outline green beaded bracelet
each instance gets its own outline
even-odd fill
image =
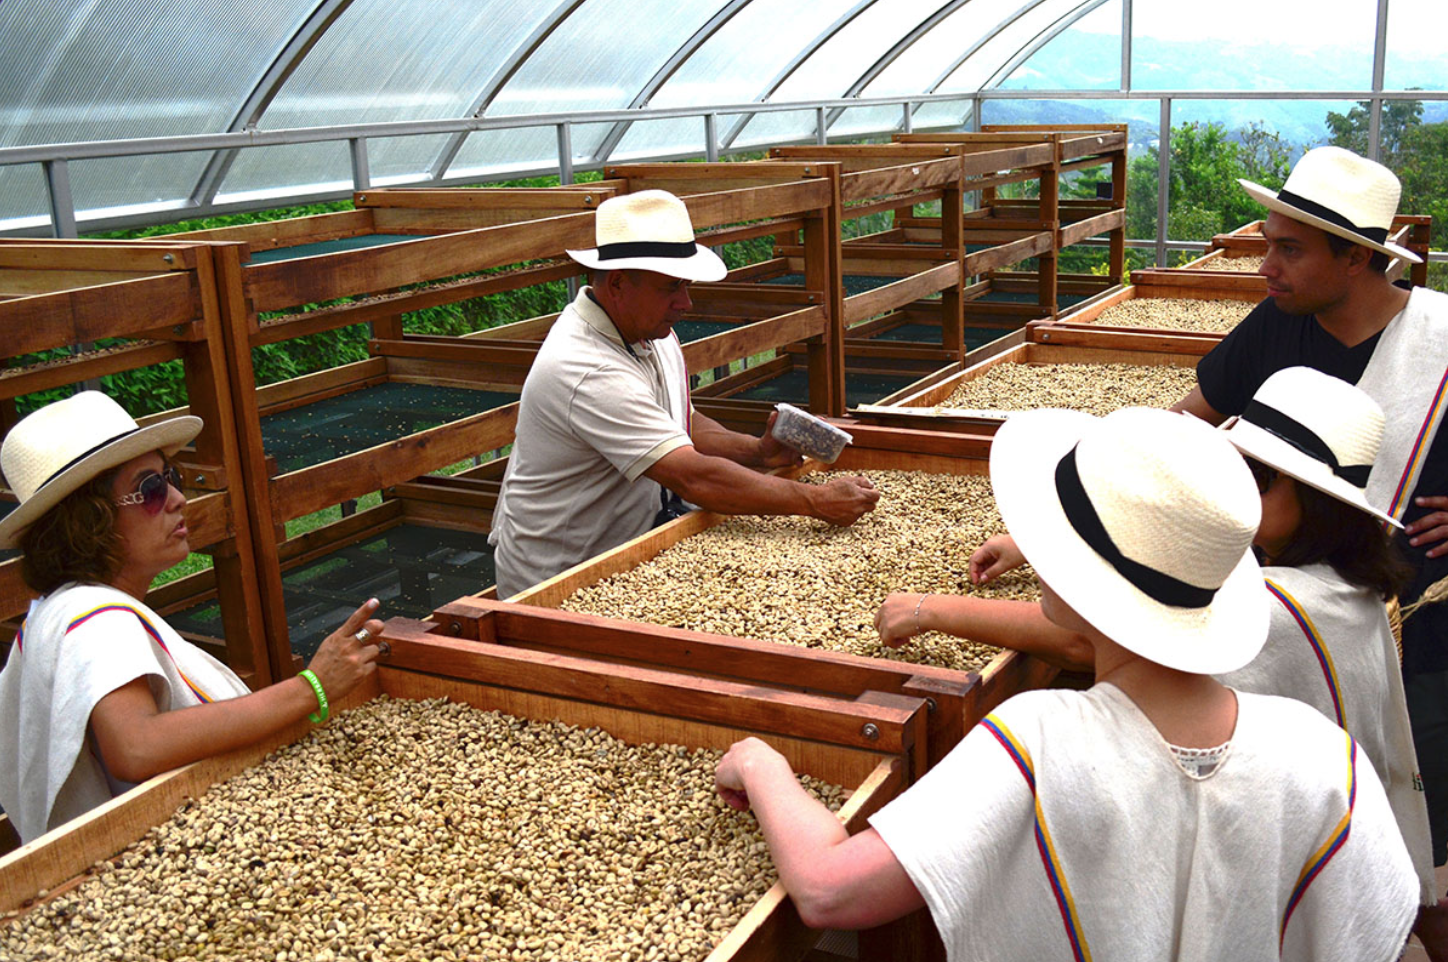
[[[308,717],[311,722],[318,724],[326,721],[329,716],[329,703],[323,687],[313,671],[306,669],[298,674],[309,683],[315,694],[319,706],[317,712],[311,713]]]

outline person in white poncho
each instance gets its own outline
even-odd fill
[[[1128,408],[1101,419],[1063,410],[1029,412],[1007,421],[993,442],[990,475],[1001,514],[1042,582],[1044,612],[1053,622],[1088,639],[1098,679],[1090,691],[1038,691],[1013,697],[968,734],[943,762],[871,819],[871,827],[853,837],[799,786],[782,757],[757,738],[737,743],[720,763],[716,779],[727,802],[755,810],[783,881],[808,925],[868,928],[927,905],[952,960],[1159,959],[1389,960],[1398,956],[1416,916],[1419,884],[1381,785],[1358,744],[1314,709],[1287,698],[1234,692],[1211,676],[1243,667],[1258,654],[1266,635],[1270,601],[1250,547],[1260,520],[1260,500],[1247,467],[1222,435],[1203,424],[1161,411]]]
[[[253,693],[224,665],[186,641],[142,601],[154,577],[185,559],[190,548],[179,475],[168,459],[202,429],[199,417],[176,417],[142,428],[112,399],[90,390],[41,408],[15,424],[0,447],[0,469],[21,503],[0,522],[0,548],[20,547],[22,577],[41,597],[33,602],[0,674],[0,804],[25,843],[153,776],[187,763],[254,743],[304,718],[325,722],[329,698],[341,698],[375,669],[376,600],[368,601],[319,647],[306,672]]]

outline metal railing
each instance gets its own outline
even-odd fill
[[[815,129],[803,140],[826,144],[835,121],[851,109],[895,107],[900,121],[873,129],[853,130],[843,138],[859,140],[922,129],[914,115],[923,106],[941,103],[968,105],[964,123],[977,130],[985,101],[1031,100],[1054,101],[1156,101],[1159,117],[1158,225],[1167,225],[1171,160],[1170,137],[1173,104],[1182,101],[1288,100],[1326,102],[1369,102],[1375,119],[1384,102],[1395,100],[1448,101],[1448,91],[1148,91],[1126,90],[1060,91],[990,89],[977,92],[769,103],[750,103],[443,119],[268,130],[252,129],[222,133],[0,148],[0,166],[40,164],[46,185],[49,221],[17,227],[0,233],[75,237],[80,226],[70,185],[69,164],[74,161],[334,142],[347,151],[351,172],[351,187],[286,191],[242,202],[165,204],[139,213],[108,216],[102,213],[83,220],[88,230],[113,229],[348,197],[354,191],[372,187],[367,144],[380,139],[552,127],[557,135],[557,166],[460,173],[420,171],[416,179],[391,178],[391,185],[450,185],[556,174],[562,183],[572,183],[577,170],[602,168],[612,158],[596,155],[579,164],[572,147],[574,126],[690,119],[700,121],[700,144],[697,149],[629,157],[634,160],[718,159],[721,153],[719,117],[739,117],[745,122],[760,114],[813,112]],[[1158,264],[1165,264],[1168,249],[1194,249],[1189,242],[1168,241],[1162,226],[1155,241],[1133,240],[1132,246],[1153,245]],[[1433,262],[1448,260],[1448,253],[1435,252]],[[749,150],[731,143],[734,153]]]

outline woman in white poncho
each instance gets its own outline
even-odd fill
[[[142,428],[106,395],[88,390],[40,409],[13,426],[0,449],[0,466],[21,504],[0,521],[0,548],[21,547],[21,576],[41,597],[33,602],[0,675],[0,803],[25,843],[155,775],[193,761],[250,744],[305,718],[325,721],[328,697],[341,698],[375,668],[376,600],[367,602],[321,644],[306,672],[253,693],[228,668],[185,640],[142,601],[154,577],[186,558],[189,546],[179,475],[168,459],[201,430],[201,419],[184,415]]]
[[[1398,955],[1416,914],[1418,883],[1380,783],[1352,738],[1306,705],[1284,698],[1233,692],[1210,676],[1250,663],[1266,639],[1269,600],[1250,547],[1260,519],[1260,500],[1242,460],[1218,431],[1166,412],[1130,408],[1099,419],[1071,412],[1035,411],[1010,419],[993,440],[991,477],[1000,512],[1042,581],[1045,617],[1087,639],[1098,680],[1088,692],[1040,691],[1013,697],[975,729],[938,767],[871,819],[871,828],[851,838],[831,814],[804,794],[782,757],[756,738],[736,744],[718,767],[719,789],[732,804],[753,806],[787,888],[808,924],[867,928],[928,905],[952,960],[1299,958],[1384,961]]]

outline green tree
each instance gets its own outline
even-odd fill
[[[1396,162],[1406,147],[1411,130],[1421,125],[1424,107],[1420,100],[1392,100],[1385,102],[1382,111],[1380,132],[1381,160],[1391,168],[1396,168]],[[1370,103],[1362,100],[1345,114],[1330,111],[1324,121],[1331,135],[1328,142],[1366,156],[1369,152],[1368,137],[1370,126]]]

